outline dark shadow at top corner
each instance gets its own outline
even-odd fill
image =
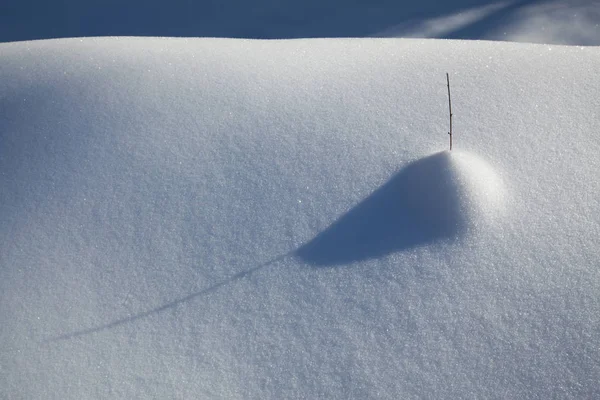
[[[382,257],[389,254],[428,244],[439,240],[458,238],[466,230],[467,218],[461,204],[461,189],[457,182],[449,152],[441,152],[418,160],[407,165],[382,186],[299,249],[296,254],[304,261],[315,266],[333,266]]]

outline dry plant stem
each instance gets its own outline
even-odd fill
[[[452,149],[452,118],[451,99],[450,90],[449,75],[447,72],[447,84],[448,88],[449,108],[449,133],[448,131],[449,137],[449,142],[450,152]]]
[[[448,88],[449,108],[449,114],[450,118],[449,123],[449,133],[448,131],[449,137],[449,142],[450,152],[452,149],[452,118],[453,116],[451,106],[450,86],[448,72],[447,75],[447,82]]]

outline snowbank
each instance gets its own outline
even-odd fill
[[[597,48],[479,42],[380,39],[271,41],[111,38],[0,44],[0,397],[15,398],[498,398],[591,398],[600,396],[599,259],[600,216],[598,166],[600,113]],[[448,154],[446,71],[451,74],[455,150]]]

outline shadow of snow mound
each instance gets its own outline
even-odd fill
[[[442,240],[453,240],[461,237],[472,226],[479,225],[480,218],[490,209],[484,200],[487,195],[498,197],[499,190],[488,190],[487,186],[500,184],[494,173],[485,163],[473,156],[463,153],[441,152],[416,161],[406,166],[381,187],[298,250],[297,255],[306,262],[319,266],[338,265],[375,258]]]

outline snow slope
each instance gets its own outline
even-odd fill
[[[119,398],[592,398],[600,396],[600,211],[599,194],[600,107],[599,48],[411,39],[267,40],[91,38],[1,44],[0,49],[0,366],[0,398],[54,399]],[[447,70],[451,77],[455,151],[447,152]]]

